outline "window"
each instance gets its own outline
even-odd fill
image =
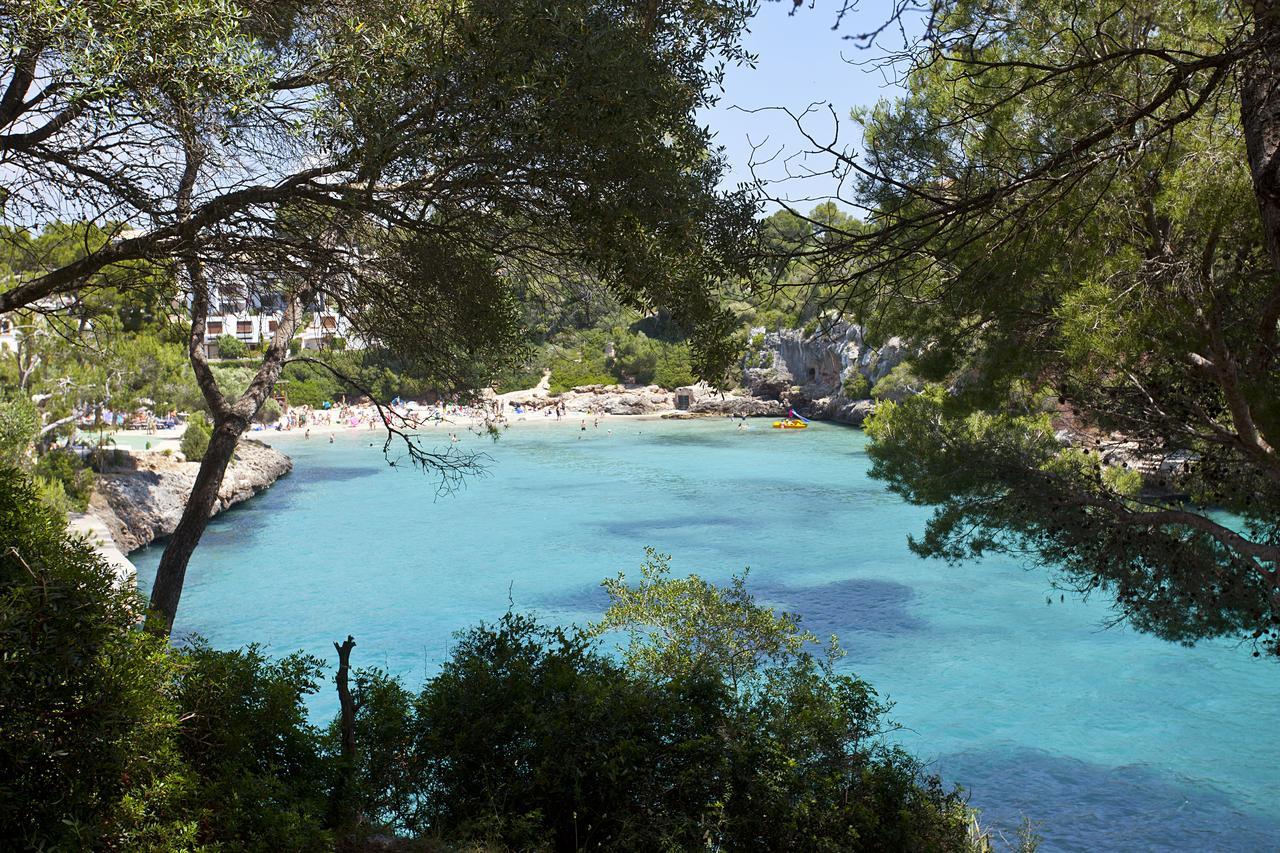
[[[278,322],[273,320],[268,323],[270,333],[275,333],[278,328]]]
[[[206,332],[208,335],[215,336],[221,335],[223,331],[223,325],[221,321],[211,321],[207,323]]]
[[[237,321],[236,326],[236,332],[238,336],[243,335],[252,335],[252,321]]]
[[[321,319],[322,328],[328,331],[336,330],[336,318],[326,316]]]

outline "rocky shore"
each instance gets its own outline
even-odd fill
[[[161,453],[124,453],[110,468],[98,474],[87,515],[101,523],[99,528],[90,520],[78,520],[81,526],[88,525],[107,533],[119,552],[127,554],[173,532],[179,521],[199,468],[199,463],[182,461],[180,455],[168,456]],[[267,488],[292,470],[292,459],[260,441],[245,438],[241,442],[223,480],[214,514],[244,501]]]

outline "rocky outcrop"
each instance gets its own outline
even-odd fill
[[[200,464],[153,452],[138,454],[122,454],[120,461],[97,476],[88,514],[100,520],[117,547],[125,553],[144,547],[156,539],[169,535],[177,527]],[[246,500],[270,486],[292,470],[292,459],[263,443],[250,439],[242,439],[223,480],[214,514]]]
[[[554,400],[564,403],[567,409],[573,411],[599,411],[607,414],[625,415],[653,414],[669,411],[675,406],[674,394],[655,385],[630,387],[622,385],[590,385],[576,387],[557,396]]]
[[[752,343],[743,359],[744,385],[756,399],[777,401],[783,411],[792,406],[808,417],[829,419],[860,425],[875,405],[867,398],[846,395],[846,385],[863,384],[867,389],[883,378],[910,355],[906,344],[899,338],[892,338],[877,348],[866,342],[864,329],[856,324],[839,321],[810,334],[797,330],[766,331],[762,328],[752,330]],[[855,382],[858,375],[866,379],[865,383]]]

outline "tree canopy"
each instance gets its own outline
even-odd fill
[[[746,192],[720,192],[723,161],[695,114],[710,102],[724,63],[745,59],[738,39],[752,8],[735,2],[622,3],[580,0],[557,4],[553,15],[537,2],[265,2],[261,0],[146,0],[68,4],[51,1],[0,5],[0,145],[10,172],[2,212],[12,244],[35,270],[0,285],[0,309],[58,310],[98,289],[157,291],[186,318],[189,359],[215,426],[183,521],[169,542],[152,600],[171,624],[184,573],[235,444],[275,385],[304,312],[320,305],[340,311],[356,335],[443,389],[470,391],[519,359],[522,341],[516,289],[587,276],[631,307],[670,309],[690,332],[694,367],[717,376],[734,354],[725,341],[734,321],[713,295],[718,282],[746,273],[755,204]],[[226,302],[278,305],[283,315],[253,378],[239,395],[224,395],[205,356],[206,318]],[[55,220],[87,222],[94,238],[73,255],[45,252],[24,231]],[[415,461],[447,472],[466,463],[410,444]],[[138,263],[167,275],[120,275]]]
[[[838,303],[880,330],[912,336],[923,349],[915,370],[948,390],[880,408],[872,424],[874,472],[910,500],[939,507],[924,537],[912,543],[922,553],[955,559],[993,549],[1032,549],[1061,570],[1062,581],[1081,592],[1102,589],[1113,595],[1120,614],[1144,629],[1183,642],[1224,634],[1276,653],[1280,615],[1280,457],[1276,455],[1280,300],[1280,65],[1280,11],[1271,3],[1237,6],[1200,2],[947,0],[896,6],[914,39],[886,60],[901,72],[906,95],[855,115],[865,133],[863,152],[828,149],[836,168],[849,176],[864,223],[798,250]]]

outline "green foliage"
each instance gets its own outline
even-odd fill
[[[907,362],[901,362],[893,368],[886,375],[876,382],[870,393],[871,397],[877,400],[884,400],[897,401],[903,400],[923,390],[924,383],[915,373],[911,365]]]
[[[873,475],[887,480],[891,489],[913,503],[937,507],[922,538],[910,540],[912,549],[923,555],[961,561],[993,550],[1038,551],[1056,568],[1064,585],[1081,593],[1106,592],[1129,611],[1136,627],[1184,644],[1228,633],[1275,651],[1274,638],[1254,633],[1259,614],[1269,614],[1270,586],[1247,573],[1220,574],[1213,570],[1222,558],[1221,545],[1213,527],[1190,532],[1177,526],[1176,516],[1167,524],[1145,524],[1140,508],[1128,501],[1141,480],[1134,472],[1106,468],[1096,454],[1058,445],[1047,414],[1000,415],[968,411],[937,387],[902,402],[882,404],[864,426],[874,442],[868,448]],[[1207,590],[1202,579],[1211,576],[1217,580]]]
[[[216,340],[219,358],[226,359],[242,359],[248,354],[249,348],[247,344],[235,336],[230,334],[222,334]]]
[[[595,633],[620,629],[634,636],[623,667],[599,653],[586,638],[510,614],[494,627],[483,626],[461,635],[449,662],[412,705],[403,690],[379,680],[371,730],[385,732],[407,752],[397,767],[383,748],[368,775],[389,807],[383,819],[416,833],[429,826],[448,839],[507,849],[603,847],[613,849],[850,849],[905,849],[968,850],[967,812],[958,793],[947,793],[906,754],[882,744],[886,707],[866,683],[834,673],[805,649],[815,641],[791,618],[755,604],[740,578],[723,590],[696,578],[672,580],[664,556],[650,552],[639,588],[629,588],[619,579],[605,583],[615,603]],[[431,778],[434,796],[423,801],[406,795]],[[397,721],[412,713],[408,727]]]
[[[64,485],[60,480],[37,476],[32,476],[32,484],[39,501],[59,518],[65,522],[71,513],[77,510]]]
[[[179,717],[169,689],[176,665],[163,641],[135,629],[144,608],[132,585],[116,585],[115,571],[86,544],[66,537],[63,520],[43,505],[23,476],[11,468],[0,471],[0,644],[5,650],[5,664],[0,671],[0,821],[0,845],[6,849],[186,849],[194,834],[194,822],[172,808],[190,785],[170,738]]]
[[[842,393],[847,399],[854,400],[868,399],[871,395],[872,389],[871,383],[867,377],[855,369],[842,383]]]
[[[34,405],[27,399],[17,393],[0,393],[0,466],[15,467],[22,467],[26,465],[30,448],[40,428],[39,414]]]
[[[270,662],[256,647],[231,652],[216,651],[199,641],[185,651],[175,699],[184,719],[176,734],[178,751],[200,783],[188,808],[201,816],[201,838],[225,844],[227,849],[282,849],[302,851],[332,851],[333,838],[324,828],[330,765],[322,750],[319,734],[307,721],[304,698],[317,690],[322,663],[301,654]]]
[[[648,547],[637,585],[629,586],[623,573],[603,584],[611,602],[601,621],[590,628],[593,636],[621,630],[630,640],[623,653],[629,667],[661,679],[683,678],[699,672],[715,672],[736,688],[757,681],[764,667],[787,667],[810,659],[810,647],[818,645],[816,636],[800,629],[798,617],[758,605],[746,587],[747,572],[733,576],[729,587],[719,587],[693,574],[685,578],[670,577],[670,557]],[[828,653],[831,660],[840,655],[833,637]]]
[[[659,358],[653,378],[654,383],[667,390],[694,384],[698,380],[692,365],[692,354],[687,346],[676,345],[666,349]]]
[[[549,392],[553,395],[557,395],[576,387],[597,384],[610,385],[616,383],[616,378],[606,370],[603,351],[590,356],[570,353],[560,353],[553,356],[550,364],[551,374]]]
[[[390,832],[431,843],[501,849],[850,849],[969,850],[964,804],[902,751],[883,745],[887,706],[864,681],[834,674],[805,650],[813,642],[792,617],[756,605],[739,577],[728,589],[669,577],[665,558],[650,552],[641,592],[657,598],[648,604],[618,581],[606,583],[619,596],[609,620],[645,628],[626,664],[600,653],[590,638],[509,613],[498,623],[461,633],[442,669],[416,696],[378,669],[354,673],[356,757],[350,784],[339,784],[344,772],[337,721],[323,734],[307,723],[305,701],[319,686],[322,662],[302,655],[271,661],[257,648],[217,652],[198,639],[179,651],[137,628],[142,602],[86,544],[67,540],[60,520],[34,500],[30,486],[16,472],[3,471],[0,478],[0,632],[11,666],[0,668],[0,762],[0,840],[7,848],[161,850],[331,850],[339,845],[334,822],[350,811],[366,816],[363,832]]]
[[[1140,628],[1183,643],[1218,635],[1256,641],[1260,651],[1276,649],[1280,621],[1274,578],[1280,564],[1280,352],[1276,306],[1280,304],[1277,176],[1255,156],[1276,133],[1276,116],[1254,108],[1278,83],[1272,65],[1275,18],[1179,0],[983,4],[966,1],[939,5],[931,34],[898,57],[906,85],[902,97],[859,112],[866,171],[857,188],[860,202],[875,213],[874,226],[851,239],[810,245],[813,276],[845,281],[842,292],[879,325],[923,346],[918,373],[953,390],[950,401],[905,401],[880,421],[877,471],[897,489],[938,507],[920,552],[954,557],[969,530],[971,551],[1034,549],[1079,591],[1110,589],[1118,611]],[[1171,457],[1180,461],[1157,472],[1138,503],[1136,474],[1106,471],[1096,455],[1086,468],[1047,438],[1032,392],[1049,382],[1056,427],[1089,451],[1116,440],[1152,470]],[[979,445],[981,435],[1014,452],[1002,455]],[[1199,57],[1191,67],[1169,59],[1174,55]]]
[[[86,509],[93,489],[94,477],[93,471],[75,453],[68,450],[55,449],[41,456],[32,471],[38,477],[60,483],[71,508],[75,511],[82,512]]]
[[[180,442],[180,450],[188,461],[200,462],[208,448],[212,435],[211,425],[205,415],[199,411],[191,414],[188,420]]]

